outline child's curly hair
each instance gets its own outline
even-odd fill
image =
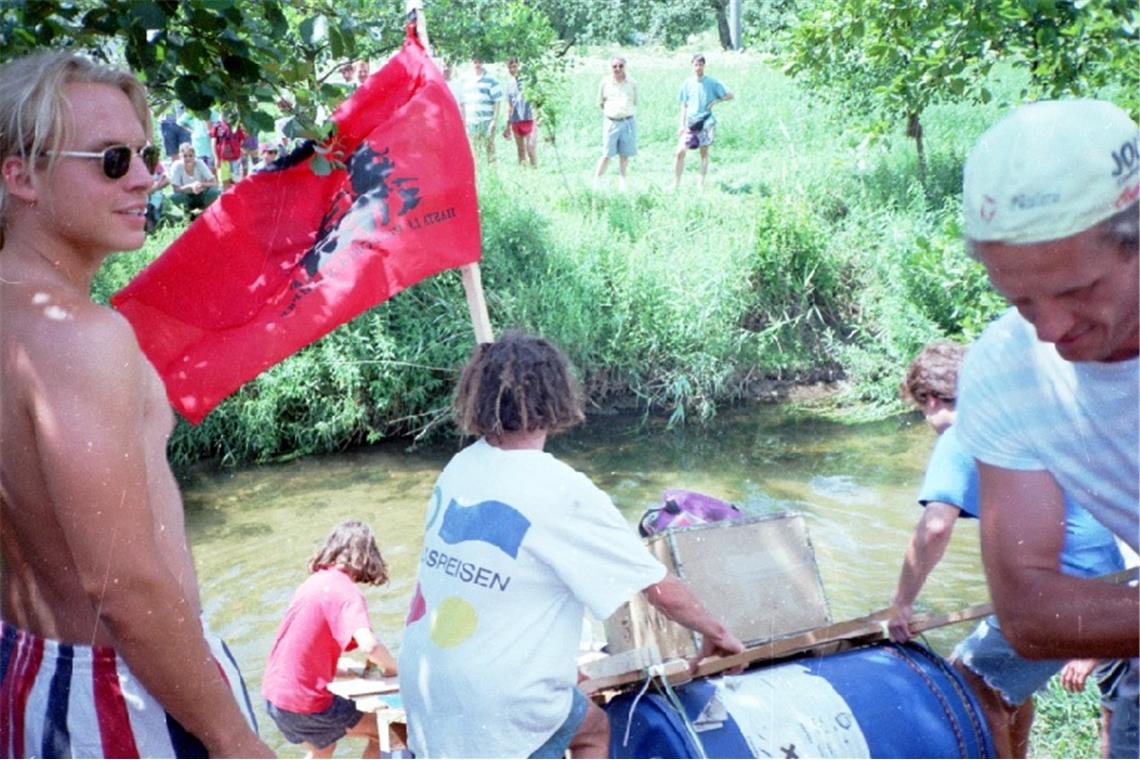
[[[512,331],[505,333],[497,342],[480,344],[463,370],[454,395],[453,406],[458,424],[463,431],[473,435],[499,435],[505,432],[545,430],[555,433],[572,427],[584,420],[582,391],[572,372],[569,361],[560,349],[544,338]]]
[[[389,581],[386,564],[376,544],[373,531],[369,525],[361,521],[349,520],[336,525],[326,538],[321,548],[311,558],[307,564],[310,574],[329,567],[338,567],[344,569],[352,578],[354,582],[375,585],[381,585]]]
[[[956,401],[958,374],[967,349],[963,345],[953,341],[945,340],[931,343],[924,347],[909,365],[905,379],[899,388],[902,400],[921,408],[929,396],[951,402]]]

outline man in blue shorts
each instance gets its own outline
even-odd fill
[[[979,463],[982,553],[991,595],[1005,634],[1020,654],[1033,658],[1129,658],[1130,666],[1119,682],[1109,731],[1112,757],[1137,757],[1138,655],[1140,651],[1140,597],[1136,589],[1065,575],[1058,559],[1065,542],[1065,502],[1077,502],[1135,551],[1140,541],[1140,251],[1140,157],[1136,123],[1122,109],[1102,100],[1041,101],[1018,108],[980,137],[965,164],[963,186],[966,251],[985,266],[992,286],[1014,307],[988,327],[971,348],[962,370],[958,432],[962,445]]]
[[[619,159],[619,190],[624,192],[627,188],[627,171],[629,159],[637,154],[636,114],[638,98],[637,86],[627,75],[625,58],[614,55],[610,61],[610,75],[602,78],[599,88],[597,100],[598,107],[603,111],[602,134],[602,154],[596,167],[594,178],[594,189],[596,190],[611,158],[616,155]]]
[[[978,518],[978,471],[973,459],[962,450],[955,428],[958,371],[967,349],[952,341],[939,341],[926,346],[911,364],[901,390],[902,397],[919,409],[938,436],[917,501],[925,508],[911,538],[892,602],[895,611],[888,625],[891,640],[902,643],[910,639],[909,622],[917,596],[950,542],[956,521],[959,517]],[[1034,713],[1033,694],[1066,664],[1063,660],[1029,660],[1018,655],[1003,634],[996,616],[989,616],[955,650],[951,659],[978,697],[987,718],[999,757],[1026,758]],[[1060,561],[1063,572],[1080,577],[1101,575],[1123,569],[1124,563],[1113,535],[1079,506],[1066,504],[1065,542]]]
[[[733,94],[718,80],[704,74],[705,58],[701,52],[692,57],[693,75],[682,84],[678,97],[680,104],[679,142],[676,150],[674,191],[678,188],[683,174],[687,151],[694,149],[699,149],[700,161],[698,188],[703,189],[709,165],[709,149],[715,138],[716,120],[712,113],[712,105],[733,99]]]

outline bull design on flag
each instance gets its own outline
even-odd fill
[[[388,227],[391,222],[390,198],[395,194],[400,200],[397,216],[403,216],[420,204],[420,193],[415,177],[391,177],[397,166],[389,154],[389,147],[377,152],[366,142],[360,145],[347,162],[348,180],[343,188],[336,193],[328,211],[322,219],[314,245],[306,252],[300,263],[310,279],[316,277],[328,260],[334,259],[351,245],[353,241],[371,239],[378,231],[378,227]]]

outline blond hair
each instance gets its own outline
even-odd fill
[[[145,88],[132,73],[101,64],[64,50],[50,50],[15,59],[0,66],[0,164],[13,155],[27,162],[60,149],[70,136],[67,132],[69,103],[64,92],[64,85],[76,83],[106,84],[119,89],[127,96],[146,133],[152,134],[152,123]],[[0,182],[0,241],[7,222],[9,204],[7,188]],[[52,156],[48,163],[48,172],[54,169],[57,158]]]

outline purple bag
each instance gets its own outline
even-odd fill
[[[659,534],[668,529],[736,519],[744,516],[740,509],[729,503],[708,495],[684,489],[669,489],[662,494],[662,506],[648,509],[639,522],[639,532],[642,537],[646,537]]]

